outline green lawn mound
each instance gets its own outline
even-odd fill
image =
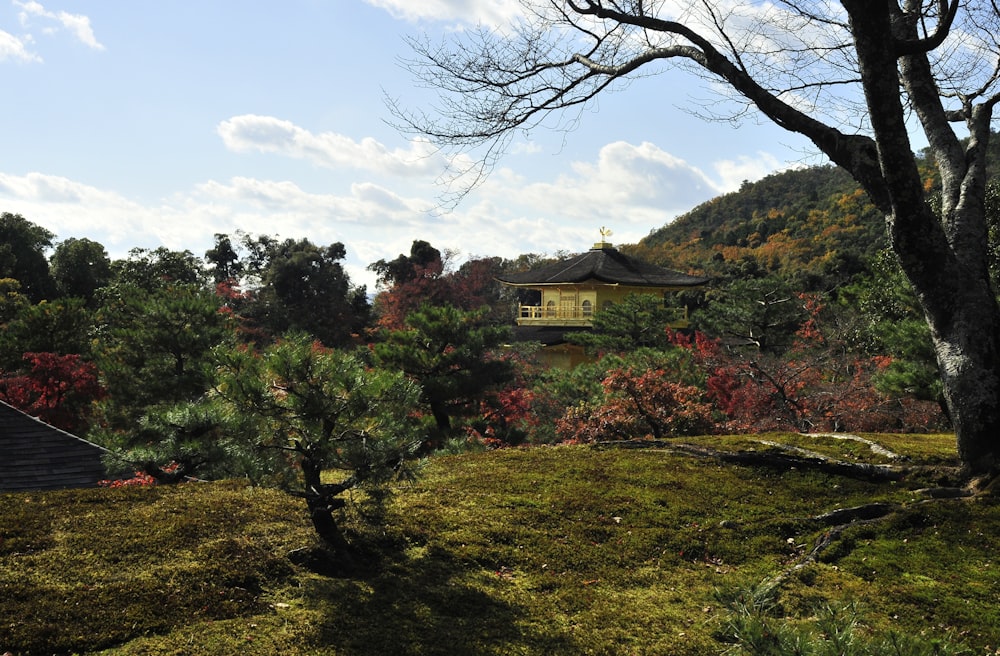
[[[924,489],[946,480],[954,459],[954,436],[866,436],[889,450],[831,436],[770,435],[691,439],[697,453],[660,448],[569,446],[506,450],[431,458],[417,483],[400,488],[381,512],[358,504],[346,519],[359,560],[350,576],[321,559],[300,502],[277,492],[228,482],[161,487],[0,495],[0,654],[316,654],[347,655],[426,654],[644,654],[687,655],[759,653],[872,654],[993,653],[1000,645],[1000,566],[997,562],[1000,506],[990,490],[956,498]],[[875,480],[783,461],[734,463],[703,455],[719,450],[788,453],[909,469],[900,480]],[[788,651],[796,643],[814,651]]]

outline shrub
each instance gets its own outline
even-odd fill
[[[556,431],[565,441],[593,441],[612,438],[629,439],[649,437],[660,439],[670,436],[696,434],[710,432],[713,426],[711,405],[702,400],[702,392],[696,387],[672,381],[663,369],[636,370],[631,368],[610,370],[602,382],[604,400],[592,407],[585,404],[569,408],[564,416],[557,422]]]
[[[951,656],[972,655],[971,651],[963,646],[941,638],[928,639],[921,636],[895,632],[873,634],[865,628],[860,606],[854,603],[844,606],[823,606],[815,612],[813,621],[794,623],[781,616],[780,608],[768,590],[749,590],[739,592],[726,602],[728,609],[720,639],[732,645],[725,653],[730,656],[778,656],[789,655],[812,656]]]

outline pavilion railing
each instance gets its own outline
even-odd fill
[[[588,305],[562,305],[553,306],[519,305],[517,325],[587,326],[591,325],[595,313],[600,311]],[[674,327],[686,327],[689,322],[688,310],[686,306],[673,309],[673,315],[670,320],[670,325]]]

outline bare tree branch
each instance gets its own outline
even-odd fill
[[[422,83],[440,92],[438,105],[421,113],[390,102],[390,108],[400,129],[429,138],[441,149],[455,153],[451,182],[459,199],[488,174],[511,144],[514,136],[541,126],[570,129],[596,97],[672,67],[691,71],[738,103],[737,115],[750,109],[784,129],[805,136],[833,162],[851,173],[886,217],[887,234],[928,321],[962,458],[973,473],[1000,469],[1000,310],[988,271],[985,192],[987,148],[994,109],[1000,97],[1000,11],[997,0],[779,0],[775,3],[742,3],[731,0],[521,0],[526,12],[514,26],[462,33],[435,47],[425,41],[410,42],[416,58],[404,63]],[[916,114],[942,183],[940,209],[928,202],[922,171],[911,142],[909,117]],[[952,125],[961,120],[968,137],[959,136]]]

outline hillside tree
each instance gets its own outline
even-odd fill
[[[453,428],[452,417],[472,412],[488,391],[496,389],[513,378],[514,368],[511,362],[496,354],[509,339],[511,330],[506,326],[497,326],[486,323],[487,309],[465,311],[449,306],[424,305],[421,309],[409,314],[402,329],[382,331],[381,338],[374,346],[375,362],[388,369],[400,370],[421,386],[421,401],[429,408],[440,436],[449,436]]]
[[[378,325],[384,329],[394,330],[403,328],[407,315],[420,309],[421,305],[428,304],[439,306],[449,304],[446,281],[443,276],[445,269],[445,259],[439,250],[424,240],[413,240],[409,255],[401,254],[393,260],[381,259],[369,265],[368,270],[376,273],[379,292],[375,299],[375,309],[378,316]]]
[[[351,550],[338,522],[338,510],[348,505],[344,495],[357,488],[376,496],[388,493],[388,483],[412,474],[409,461],[421,440],[418,424],[411,417],[420,390],[401,373],[370,367],[355,353],[326,348],[306,334],[285,336],[261,350],[245,345],[223,345],[214,350],[214,377],[211,391],[195,401],[157,409],[145,415],[139,429],[141,442],[122,457],[125,461],[138,466],[161,482],[175,482],[191,475],[203,478],[243,477],[257,485],[280,488],[303,500],[317,536],[344,562],[351,560]]]
[[[151,249],[137,247],[130,250],[127,258],[113,261],[111,265],[111,280],[108,286],[129,286],[152,292],[161,288],[167,284],[192,285],[205,286],[208,276],[203,262],[189,250],[175,251],[162,247]],[[104,295],[115,294],[113,290]]]
[[[232,332],[228,317],[220,311],[220,300],[213,292],[199,285],[164,282],[159,289],[147,290],[131,284],[116,284],[102,291],[102,303],[96,314],[92,357],[100,372],[101,382],[109,392],[100,409],[102,435],[92,435],[100,443],[111,444],[119,438],[130,439],[129,433],[139,417],[155,406],[170,405],[199,398],[210,386],[213,373],[212,349],[225,340]]]
[[[696,313],[694,322],[698,328],[706,333],[735,340],[739,343],[750,345],[763,352],[780,353],[789,347],[796,332],[806,318],[805,309],[795,293],[793,284],[776,276],[736,280],[726,286],[707,292],[705,307]]]
[[[35,303],[50,297],[54,290],[46,253],[51,247],[55,235],[48,230],[28,220],[21,215],[4,212],[0,214],[0,278],[11,278],[19,281],[22,293]]]
[[[0,372],[0,399],[49,424],[72,433],[82,434],[88,429],[95,402],[104,396],[104,391],[98,381],[97,370],[93,364],[84,360],[77,354],[25,353],[23,357],[25,365],[21,372]]]
[[[57,291],[61,296],[85,299],[88,305],[94,305],[96,291],[110,283],[112,275],[111,261],[103,245],[98,242],[84,238],[69,238],[57,244],[50,260],[51,274]]]
[[[21,306],[18,312],[2,325],[3,329],[0,333],[0,368],[16,368],[26,352],[41,352],[88,355],[90,351],[93,325],[93,313],[87,309],[84,299],[70,297]]]
[[[0,278],[0,327],[6,328],[7,322],[16,317],[26,306],[30,304],[30,300],[21,292],[22,288],[21,284],[18,280],[11,278]]]
[[[498,282],[497,277],[514,265],[501,257],[474,257],[455,267],[453,259],[457,253],[448,251],[443,253],[424,240],[413,240],[409,255],[401,254],[393,260],[379,260],[369,265],[368,270],[376,272],[378,293],[375,298],[374,307],[379,327],[390,330],[402,329],[408,315],[419,310],[422,305],[449,306],[468,311],[489,307],[489,321],[506,324],[513,324],[517,291]]]
[[[329,347],[348,346],[368,325],[371,310],[365,286],[354,285],[342,263],[346,255],[346,247],[339,242],[324,246],[313,244],[309,239],[277,239],[272,236],[237,233],[239,239],[236,243],[226,234],[215,234],[215,247],[207,251],[205,256],[218,291],[227,298],[227,304],[258,339],[273,339],[287,332],[308,332]]]
[[[667,329],[671,322],[677,318],[677,308],[667,306],[664,297],[653,294],[629,294],[622,301],[595,313],[593,318],[592,331],[583,331],[567,334],[567,341],[585,346],[589,350],[597,353],[605,351],[626,352],[645,347],[670,347],[670,339]]]
[[[444,148],[476,151],[478,164],[471,177],[480,179],[498,160],[515,135],[584,108],[602,93],[626,87],[626,82],[653,84],[650,75],[674,66],[704,77],[712,89],[721,89],[732,104],[703,106],[700,112],[717,116],[721,106],[735,108],[729,118],[753,113],[810,140],[821,153],[853,175],[885,218],[888,240],[916,294],[931,333],[945,396],[956,431],[959,454],[969,473],[990,473],[1000,461],[1000,309],[990,277],[986,217],[987,149],[1000,78],[1000,7],[984,0],[921,0],[746,3],[693,0],[669,3],[644,0],[523,0],[523,17],[504,29],[457,32],[441,43],[414,39],[410,68],[419,79],[442,92],[433,115],[394,107],[402,127],[427,136]],[[921,129],[940,179],[940,204],[930,202],[909,132],[916,125]]]

